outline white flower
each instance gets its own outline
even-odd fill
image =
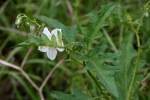
[[[64,48],[64,45],[62,39],[62,34],[61,29],[57,29],[57,28],[52,30],[50,33],[47,27],[45,27],[43,31],[43,34],[47,36],[50,41],[50,44],[52,45],[48,46],[39,46],[38,49],[39,51],[44,52],[45,52],[50,60],[54,60],[55,59],[57,54],[57,50],[61,52],[65,51],[64,50],[63,46]]]

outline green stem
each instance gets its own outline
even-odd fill
[[[130,100],[132,95],[132,90],[135,80],[138,67],[140,61],[140,57],[142,50],[140,47],[141,43],[140,45],[140,38],[138,33],[140,28],[141,24],[138,25],[136,29],[135,29],[133,25],[131,23],[131,28],[135,34],[136,36],[136,40],[138,48],[136,61],[133,72],[133,74],[129,87],[127,94],[127,96],[126,100]],[[143,20],[143,17],[140,19]]]
[[[127,94],[127,99],[125,100],[130,100],[132,95],[132,90],[136,76],[136,74],[138,67],[140,58],[141,50],[140,48],[139,48],[136,61],[135,67],[133,71],[133,74],[130,85],[129,84],[129,88]]]
[[[116,52],[118,51],[116,47],[111,38],[106,31],[106,30],[103,29],[103,32],[110,45],[111,45],[113,50]]]

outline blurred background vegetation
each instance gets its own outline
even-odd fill
[[[54,73],[44,89],[44,95],[47,100],[123,100],[150,100],[150,34],[150,4],[149,0],[0,0],[0,58],[6,61],[20,66],[25,56],[28,52],[29,47],[20,47],[17,45],[27,39],[26,35],[29,34],[24,30],[18,30],[15,24],[16,16],[21,13],[24,13],[29,16],[34,17],[44,23],[50,28],[54,28],[58,27],[63,29],[63,38],[66,45],[70,48],[64,52],[59,54],[55,61],[50,61],[44,54],[39,52],[36,47],[33,48],[24,66],[24,69],[39,86],[43,79],[58,61],[65,58],[64,62],[56,72]],[[0,64],[0,87],[0,100],[40,100],[39,96],[32,86],[21,76],[19,72],[6,67]]]

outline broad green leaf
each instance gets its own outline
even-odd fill
[[[75,91],[71,94],[68,94],[61,92],[56,91],[51,94],[51,95],[58,100],[92,100],[92,98],[84,94],[80,91]]]
[[[118,63],[117,67],[118,66],[120,70],[116,75],[116,77],[118,88],[120,92],[119,92],[120,94],[118,100],[125,100],[129,84],[131,80],[133,67],[134,66],[133,62],[136,52],[134,49],[132,43],[133,45],[133,33],[129,32],[127,32],[124,37],[124,38],[120,51],[119,50],[120,55],[118,59]]]
[[[105,66],[102,64],[100,64],[93,61],[88,62],[91,64],[89,65],[88,63],[87,67],[94,67],[89,69],[90,71],[90,69],[93,70],[94,73],[95,71],[97,79],[100,83],[98,84],[102,84],[107,90],[107,91],[117,98],[119,95],[117,87],[115,80],[114,74],[115,76],[115,70],[107,70],[102,68],[102,66]]]

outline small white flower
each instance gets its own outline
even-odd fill
[[[49,46],[39,46],[38,49],[39,51],[44,52],[45,52],[50,60],[54,60],[55,59],[57,54],[57,50],[61,52],[65,51],[64,50],[63,46],[64,48],[64,45],[62,39],[62,34],[61,29],[57,29],[57,28],[52,30],[50,33],[47,27],[45,27],[43,31],[43,34],[47,36],[50,41],[50,44],[53,44]],[[55,37],[55,39],[52,38]],[[56,42],[56,46],[55,44]]]

